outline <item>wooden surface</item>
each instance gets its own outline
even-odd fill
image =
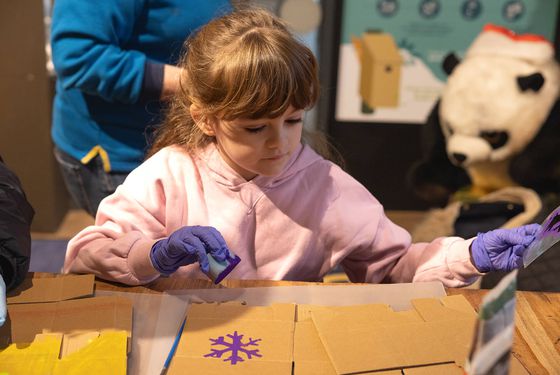
[[[560,293],[528,292],[517,292],[516,317],[516,329],[513,350],[513,354],[527,370],[532,375],[548,374],[560,374]],[[335,285],[341,287],[349,284],[336,284],[257,280],[224,280],[221,286],[215,286],[210,281],[189,279],[160,279],[146,286],[132,287],[96,280],[96,288],[100,290],[109,290],[142,293],[159,293],[166,290],[181,289],[225,288],[283,286],[310,285]],[[452,295],[461,294],[468,300],[476,311],[487,291],[483,290],[447,288],[447,294]],[[40,277],[48,275],[36,274]]]
[[[516,319],[515,324],[516,328],[513,349],[513,354],[531,374],[560,374],[560,293],[528,292],[518,291],[516,295]],[[477,311],[486,290],[458,289],[447,289],[448,295],[459,294],[464,296]]]

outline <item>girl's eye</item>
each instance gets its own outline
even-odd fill
[[[289,124],[297,124],[301,122],[302,122],[302,118],[298,118],[296,119],[289,119],[285,121]]]
[[[251,128],[245,128],[245,130],[251,133],[257,133],[261,131],[266,127],[264,126],[259,126],[261,127]]]

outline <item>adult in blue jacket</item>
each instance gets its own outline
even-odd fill
[[[131,170],[142,163],[151,131],[160,122],[160,113],[166,97],[179,89],[179,69],[174,65],[179,57],[183,43],[189,34],[210,20],[232,10],[228,0],[113,0],[95,1],[56,0],[53,10],[51,40],[54,67],[57,74],[56,94],[53,105],[52,136],[55,146],[55,156],[61,168],[66,186],[77,205],[94,216],[100,200],[113,192]]]

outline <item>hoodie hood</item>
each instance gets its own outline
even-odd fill
[[[235,191],[239,190],[244,186],[248,184],[256,185],[264,190],[268,190],[280,185],[301,171],[313,164],[324,159],[313,150],[310,146],[301,144],[288,161],[281,173],[275,176],[263,176],[259,175],[249,181],[246,180],[228,165],[221,156],[215,144],[211,142],[201,153],[199,158],[209,171],[211,176],[217,183]]]

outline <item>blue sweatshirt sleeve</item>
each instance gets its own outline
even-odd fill
[[[144,53],[126,49],[127,42],[133,37],[135,22],[140,17],[144,3],[144,0],[115,0],[93,1],[56,0],[53,11],[51,38],[53,61],[58,78],[65,89],[76,88],[90,95],[97,95],[110,102],[133,103],[138,101],[142,91],[145,67],[147,60]]]

